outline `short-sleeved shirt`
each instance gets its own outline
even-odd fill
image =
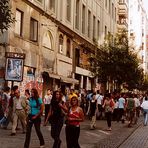
[[[102,105],[103,97],[102,95],[98,94],[96,95],[97,103],[98,104]]]
[[[122,109],[124,108],[125,100],[122,96],[120,99],[119,97],[118,104],[119,102],[118,107]]]
[[[41,104],[43,103],[42,99],[40,98],[38,98],[38,104],[39,104],[37,107],[37,103],[35,99],[31,98],[30,98],[29,102],[30,110],[30,114],[33,115],[37,115],[40,111]]]

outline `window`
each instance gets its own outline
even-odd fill
[[[35,41],[39,40],[38,39],[38,21],[34,20],[36,19],[31,18],[30,25],[30,40]]]
[[[90,33],[91,21],[91,13],[88,9],[88,37],[90,37]]]
[[[116,22],[116,7],[115,9],[115,18],[114,16]]]
[[[23,17],[23,12],[19,10],[16,10],[16,16],[15,20],[16,18],[15,25],[15,33],[21,36],[22,36],[22,31]]]
[[[71,0],[67,0],[67,20],[70,21],[71,21]]]
[[[100,21],[98,19],[97,26],[97,34],[99,40],[100,37]]]
[[[71,45],[70,39],[67,39],[67,51],[66,56],[69,57],[70,57]]]
[[[107,26],[105,26],[105,38],[107,35]]]
[[[85,20],[86,22],[85,17],[85,13],[86,15],[85,9],[85,5],[83,5],[82,10],[82,33],[85,34],[85,24],[86,26]]]
[[[63,37],[60,33],[59,40],[59,52],[62,53],[63,53]]]
[[[80,10],[79,4],[80,6],[80,1],[78,0],[76,0],[76,17],[75,28],[79,29],[79,17],[80,13],[79,8]]]
[[[49,9],[54,12],[55,12],[55,0],[49,0]]]
[[[105,0],[105,7],[107,10],[107,1],[109,0]]]
[[[111,12],[111,0],[109,0],[109,15]]]
[[[95,37],[96,29],[96,18],[97,17],[93,16],[93,39],[95,39],[96,35]]]
[[[43,40],[42,45],[47,48],[50,49],[52,49],[52,37],[50,32],[46,32],[43,36]]]
[[[114,4],[112,2],[112,18],[114,18]]]
[[[75,64],[76,66],[80,66],[80,51],[77,47],[75,50]]]

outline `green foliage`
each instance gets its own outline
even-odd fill
[[[9,6],[9,0],[1,0],[0,3],[0,32],[2,33],[10,27],[10,24],[14,22],[14,18],[12,18],[12,14]]]
[[[130,88],[134,88],[138,85],[142,83],[143,79],[143,71],[140,67],[139,69],[139,61],[136,54],[135,54],[131,52],[130,51],[128,43],[127,33],[128,32],[124,31],[121,33],[116,35],[114,40],[109,36],[107,36],[105,41],[104,44],[99,47],[96,46],[96,50],[94,55],[91,56],[90,60],[93,61],[90,68],[94,75],[98,77],[101,82],[112,81],[114,80],[118,82],[118,84],[123,84],[121,83],[126,82]]]

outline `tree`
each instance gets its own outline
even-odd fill
[[[127,83],[130,89],[135,88],[136,86],[141,84],[143,80],[143,71],[139,66],[139,60],[137,57],[136,53],[132,53],[128,44],[128,40],[127,33],[126,31],[122,31],[122,32],[117,34],[114,39],[109,35],[106,38],[104,44],[99,47],[97,45],[96,48],[95,52],[90,58],[91,62],[92,60],[90,70],[93,71],[94,76],[98,77],[100,82],[107,82],[107,81],[111,82],[115,81],[118,82],[119,85],[125,82]]]
[[[14,22],[14,18],[12,18],[12,13],[9,6],[9,0],[1,0],[0,3],[0,32],[2,33],[10,27],[10,24]]]

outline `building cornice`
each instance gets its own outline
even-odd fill
[[[92,51],[95,47],[95,44],[90,42],[76,32],[63,24],[59,21],[46,12],[45,10],[40,8],[31,2],[27,0],[21,0],[23,1],[36,10],[42,15],[46,17],[48,17],[46,18],[51,20],[51,21],[57,25],[59,30],[64,33],[68,36],[72,38],[73,40],[77,39],[79,40],[78,44],[76,41],[77,44],[81,46],[81,45],[85,45],[85,48],[90,48]]]

